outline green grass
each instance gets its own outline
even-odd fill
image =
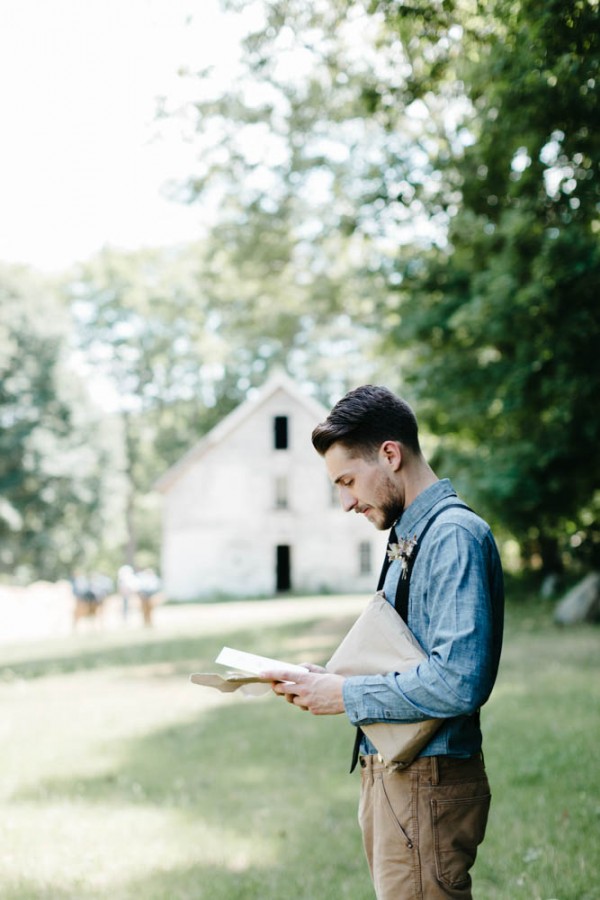
[[[325,659],[349,622],[318,619],[318,603],[307,600],[294,623],[241,630],[231,621],[218,635],[180,629],[102,633],[1,648],[4,664],[0,672],[0,897],[4,900],[203,900],[282,900],[371,900],[373,895],[363,857],[356,817],[358,778],[347,774],[353,732],[343,717],[319,718],[304,714],[271,696],[252,699],[214,692],[188,684],[188,672],[214,668],[211,661],[224,643],[290,659]],[[475,897],[479,900],[594,900],[600,899],[598,757],[600,630],[592,627],[557,630],[551,623],[548,607],[519,605],[509,610],[502,668],[495,693],[483,712],[486,758],[494,797],[488,833],[474,871]]]
[[[529,900],[598,900],[600,896],[600,778],[598,764],[598,742],[600,735],[600,628],[585,625],[562,630],[551,623],[551,606],[509,608],[502,665],[496,688],[483,713],[486,760],[494,795],[490,827],[477,868],[478,896],[487,900],[522,898]]]

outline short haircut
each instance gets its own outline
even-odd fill
[[[323,456],[333,444],[339,442],[357,455],[374,456],[382,443],[388,440],[397,441],[416,454],[420,453],[417,421],[410,405],[383,386],[364,385],[349,392],[334,406],[324,422],[315,427],[312,433],[312,443],[319,454]]]

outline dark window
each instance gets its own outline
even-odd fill
[[[291,586],[291,554],[289,545],[278,545],[276,549],[276,588],[277,592],[285,592],[290,590]]]
[[[359,571],[361,575],[366,575],[370,574],[372,570],[371,555],[371,545],[367,542],[361,542],[359,545]]]
[[[287,509],[289,505],[288,494],[288,482],[286,476],[278,476],[275,481],[275,507],[278,509]]]
[[[288,416],[276,416],[274,419],[274,443],[275,449],[288,449]]]

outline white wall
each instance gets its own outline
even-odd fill
[[[332,505],[331,490],[324,463],[313,448],[309,437],[317,421],[305,405],[281,389],[269,397],[218,444],[208,447],[180,476],[166,492],[164,502],[162,575],[166,593],[171,599],[190,599],[217,594],[247,596],[270,595],[275,592],[276,545],[291,546],[291,590],[302,592],[341,592],[374,590],[385,547],[385,537],[361,517],[343,512],[337,501]],[[278,415],[288,416],[289,440],[288,450],[273,449],[273,418]],[[366,576],[359,576],[359,542],[366,541],[372,544],[373,572]],[[275,481],[278,476],[288,478],[289,509],[275,509]]]

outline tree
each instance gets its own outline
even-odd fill
[[[77,376],[67,370],[68,344],[68,320],[50,285],[22,267],[5,267],[0,272],[0,305],[2,309],[2,323],[0,327],[0,546],[0,571],[18,578],[45,577],[65,577],[72,568],[88,561],[94,551],[92,523],[101,509],[100,448],[91,446],[81,437],[90,419],[80,420]]]
[[[212,94],[207,72],[201,74],[190,120],[199,146],[198,166],[184,194],[191,202],[211,201],[221,211],[214,237],[238,271],[253,271],[240,305],[250,310],[258,283],[271,285],[265,301],[290,294],[309,312],[304,321],[326,329],[343,313],[353,325],[381,335],[379,362],[370,370],[415,399],[426,423],[443,437],[438,456],[460,466],[481,509],[516,535],[529,559],[541,554],[545,568],[559,567],[565,546],[594,548],[597,467],[590,455],[597,437],[591,400],[598,392],[592,350],[598,334],[593,298],[597,292],[597,119],[598,6],[588,0],[541,4],[535,0],[412,0],[373,0],[368,8],[359,2],[264,0],[263,19],[246,38],[237,80],[225,95]],[[372,354],[376,346],[367,339],[356,345]],[[224,4],[237,12],[248,5],[240,0]]]
[[[431,91],[432,75],[422,64],[425,56],[438,71],[452,64],[459,51],[458,40],[422,32],[416,22],[401,35],[393,32],[380,11],[370,15],[361,2],[272,0],[261,5],[263,18],[245,38],[240,65],[225,93],[209,71],[198,72],[193,100],[182,110],[198,149],[198,167],[180,193],[181,198],[219,211],[208,239],[212,252],[214,277],[210,286],[219,308],[232,302],[245,329],[250,322],[257,337],[256,350],[249,355],[257,367],[267,359],[284,361],[294,376],[320,384],[320,397],[326,402],[338,397],[341,384],[382,377],[399,384],[397,358],[388,369],[373,349],[378,330],[387,323],[382,315],[394,274],[390,250],[420,229],[428,243],[445,225],[444,208],[456,194],[453,185],[437,178],[431,159],[449,151],[458,138],[455,111],[462,90],[450,76],[442,82],[437,75],[438,96]],[[330,360],[340,332],[344,334],[344,361],[352,354],[351,374],[344,378],[323,370],[323,360]],[[235,298],[222,280],[223,265],[238,278]],[[247,4],[227,3],[227,8],[240,11]],[[163,114],[176,115],[165,101]]]
[[[598,522],[600,468],[597,399],[600,391],[598,298],[600,285],[598,137],[598,6],[587,2],[500,2],[491,5],[498,29],[466,59],[464,76],[475,111],[472,146],[455,162],[461,181],[462,201],[450,225],[448,246],[417,257],[405,253],[399,266],[403,280],[395,304],[402,321],[387,343],[418,349],[411,381],[435,432],[444,436],[440,457],[460,460],[482,504],[518,536],[527,554],[540,554],[545,570],[561,570],[564,552],[575,550],[598,565],[600,545]]]
[[[155,564],[158,524],[154,508],[146,506],[154,479],[231,405],[230,399],[221,395],[222,386],[218,375],[223,349],[199,290],[195,249],[177,248],[126,253],[107,249],[66,276],[64,289],[72,310],[78,346],[92,380],[105,385],[105,403],[121,423],[121,470],[125,495],[122,558],[132,565],[137,564],[140,551],[147,561]],[[154,528],[145,527],[150,520]]]
[[[265,379],[269,368],[280,365],[324,390],[340,386],[340,376],[333,364],[337,354],[351,355],[360,341],[347,317],[338,316],[330,328],[314,320],[314,310],[303,305],[304,294],[287,274],[278,272],[271,281],[262,266],[263,254],[276,256],[276,239],[268,240],[247,258],[236,258],[240,248],[228,246],[225,234],[219,229],[206,242],[174,249],[146,250],[128,253],[107,249],[66,277],[65,288],[76,324],[78,344],[92,380],[110,387],[108,404],[121,423],[122,465],[126,499],[124,513],[126,539],[122,555],[132,566],[138,562],[140,553],[154,563],[157,550],[158,520],[152,501],[152,486],[157,477]],[[273,294],[276,285],[281,295]]]

